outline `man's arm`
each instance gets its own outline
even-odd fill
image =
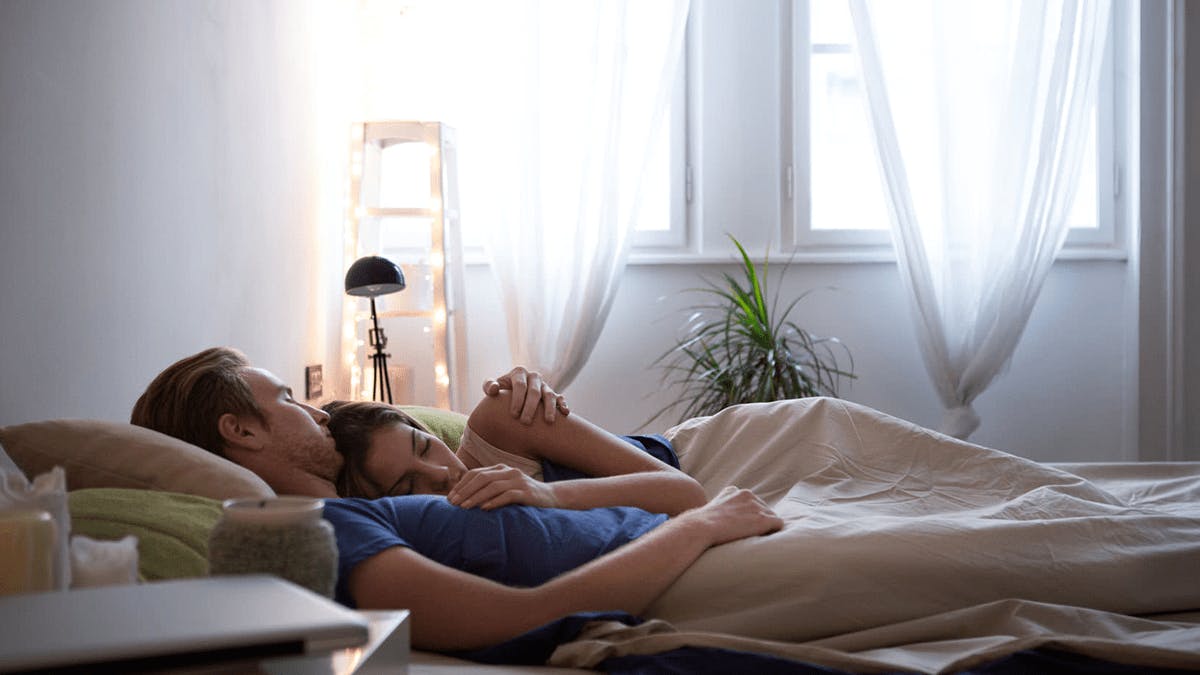
[[[484,382],[483,389],[486,396],[493,397],[498,396],[502,390],[512,391],[509,413],[526,425],[532,423],[539,406],[543,406],[545,423],[553,423],[559,414],[566,416],[570,414],[570,410],[563,396],[555,392],[542,378],[538,372],[528,370],[521,366],[516,366],[506,374]]]
[[[711,502],[671,520],[642,537],[587,564],[531,589],[509,587],[436,563],[407,548],[395,547],[378,553],[356,566],[348,579],[349,589],[360,609],[404,608],[413,612],[412,646],[421,649],[444,650],[474,649],[497,644],[563,616],[577,612],[615,610],[638,615],[709,547],[738,539],[772,532],[782,528],[782,520],[751,492],[729,488]]]

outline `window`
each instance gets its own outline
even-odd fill
[[[796,0],[785,4],[785,15],[790,8],[790,60],[785,47],[783,56],[792,76],[785,79],[785,128],[790,126],[789,156],[784,156],[784,247],[814,251],[890,251],[888,208],[876,160],[864,90],[858,70],[853,27],[847,0]],[[1069,216],[1071,228],[1067,246],[1113,246],[1116,242],[1123,130],[1118,113],[1124,92],[1117,89],[1118,64],[1114,54],[1121,53],[1125,37],[1111,28],[1128,24],[1120,14],[1128,10],[1123,3],[1114,3],[1108,46],[1080,180]]]
[[[892,259],[888,212],[880,183],[854,49],[853,33],[846,0],[780,0],[776,2],[746,2],[742,0],[691,0],[684,61],[678,69],[669,108],[645,171],[634,244],[634,262],[727,262],[733,248],[724,234],[733,233],[750,251],[771,251],[830,260]],[[1112,34],[1095,112],[1093,139],[1071,217],[1074,225],[1068,244],[1086,255],[1117,256],[1126,205],[1120,182],[1133,118],[1135,85],[1124,54],[1135,52],[1136,3],[1119,0],[1113,4]],[[519,151],[504,138],[477,132],[493,115],[479,98],[512,95],[484,77],[468,58],[465,64],[442,77],[460,97],[424,117],[442,119],[459,130],[464,242],[473,260],[481,260],[491,205],[505,198],[478,158]],[[468,42],[480,39],[440,14],[447,31]],[[507,15],[500,10],[476,29],[489,32]]]
[[[686,155],[686,132],[688,126],[688,71],[685,39],[684,54],[680,54],[667,108],[659,121],[659,129],[654,136],[654,147],[650,149],[640,193],[633,245],[647,249],[681,249],[688,242],[686,210],[691,191]],[[656,40],[656,36],[644,35],[642,40]]]
[[[888,240],[888,209],[881,181],[867,180],[878,172],[863,88],[858,75],[857,57],[853,49],[854,33],[846,1],[813,0],[799,3],[794,9],[795,74],[802,76],[796,82],[796,150],[792,166],[807,165],[800,173],[808,180],[798,184],[795,169],[785,179],[794,199],[808,208],[797,208],[797,222],[803,229],[798,242],[812,245],[849,244],[886,244]],[[808,91],[807,105],[802,104]]]
[[[655,145],[651,148],[641,189],[639,209],[634,241],[635,246],[648,249],[681,248],[686,244],[686,207],[690,191],[689,170],[686,164],[686,148],[687,78],[686,57],[681,56],[672,89],[669,107],[659,121],[659,131],[654,135]]]

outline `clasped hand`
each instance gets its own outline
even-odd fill
[[[512,390],[510,413],[524,424],[531,424],[539,407],[543,408],[545,421],[552,424],[559,413],[565,416],[570,415],[570,410],[563,396],[555,392],[542,378],[538,372],[528,370],[521,366],[516,366],[507,373],[496,378],[484,381],[483,390],[486,396],[497,396],[501,390]]]
[[[539,507],[559,507],[551,484],[544,483],[525,474],[518,469],[504,464],[497,464],[491,466],[472,469],[465,473],[446,496],[450,503],[463,508],[478,508],[488,510],[511,504],[520,504]]]

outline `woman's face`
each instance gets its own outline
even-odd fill
[[[457,482],[467,469],[446,444],[432,434],[404,424],[392,424],[373,431],[363,465],[366,481],[371,490],[377,491],[376,497],[412,494],[446,494]]]

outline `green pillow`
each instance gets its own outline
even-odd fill
[[[222,501],[204,497],[160,491],[120,488],[93,488],[71,491],[68,496],[72,533],[100,540],[115,540],[131,534],[138,538],[139,578],[145,581],[208,576],[208,535],[222,514]]]
[[[428,430],[436,435],[449,446],[452,451],[457,451],[467,420],[467,416],[457,412],[425,406],[401,405],[398,408],[426,426]]]

